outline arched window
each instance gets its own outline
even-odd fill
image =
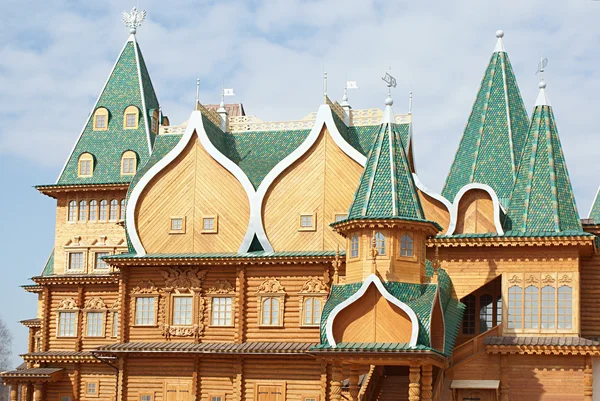
[[[69,202],[68,209],[68,221],[76,221],[77,217],[77,202],[74,200],[73,200]]]
[[[466,307],[464,314],[463,321],[463,334],[475,334],[475,327],[476,305],[476,299],[474,295],[471,294],[467,296],[462,300]]]
[[[80,155],[78,162],[78,177],[91,177],[93,174],[94,165],[93,161],[93,156],[89,153],[84,153]]]
[[[572,288],[565,285],[558,288],[558,329],[572,329]]]
[[[110,203],[109,220],[117,220],[118,215],[118,202],[116,199],[112,199]]]
[[[94,113],[93,120],[93,130],[106,130],[108,127],[109,117],[109,113],[107,109],[103,107],[99,107]]]
[[[91,200],[89,206],[90,210],[89,211],[89,219],[90,221],[94,221],[97,220],[97,201],[95,200]]]
[[[318,297],[306,297],[304,301],[304,316],[303,325],[317,325],[320,323],[321,307],[321,299]]]
[[[539,291],[538,287],[533,286],[529,286],[525,289],[524,312],[524,329],[538,329],[539,327],[538,321],[539,305]]]
[[[151,121],[151,130],[153,133],[157,133],[158,129],[158,124],[159,114],[158,110],[154,110],[152,114]]]
[[[280,325],[279,318],[279,299],[275,297],[267,297],[262,299],[262,325]]]
[[[139,113],[139,109],[135,106],[131,105],[126,108],[124,114],[123,128],[126,129],[133,129],[138,128]]]
[[[555,292],[555,288],[552,286],[543,286],[541,293],[541,329],[555,329],[555,315],[556,309]]]
[[[85,200],[81,200],[79,203],[79,221],[86,221],[87,219],[87,203]]]
[[[479,333],[482,333],[490,329],[494,326],[494,318],[493,307],[494,309],[493,301],[493,297],[488,294],[484,294],[480,296],[479,317]]]
[[[376,232],[375,235],[375,246],[377,250],[379,255],[386,255],[386,237],[380,232]]]
[[[121,175],[132,175],[136,173],[137,163],[137,156],[135,152],[131,151],[127,151],[122,154],[121,160]]]
[[[355,258],[359,256],[359,238],[356,234],[352,236],[351,241],[350,247],[351,249],[351,258]]]
[[[405,234],[401,236],[400,247],[400,255],[406,257],[412,257],[414,254],[414,245],[412,236],[409,234]]]
[[[521,329],[522,325],[522,288],[519,286],[511,286],[508,290],[508,328],[513,329]]]
[[[104,221],[108,220],[107,219],[107,213],[108,203],[106,200],[102,200],[100,201],[99,216],[99,220]]]
[[[126,200],[124,199],[122,199],[120,203],[120,220],[124,220],[125,218],[126,204]]]

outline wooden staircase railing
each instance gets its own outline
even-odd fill
[[[371,365],[368,373],[364,380],[358,395],[358,401],[374,401],[372,396],[376,393],[380,378],[382,375],[382,367],[373,365]]]
[[[485,352],[485,348],[484,341],[487,336],[502,336],[502,325],[500,324],[460,345],[454,348],[452,355],[452,363],[451,368],[475,355]]]

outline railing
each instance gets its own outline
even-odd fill
[[[358,401],[373,401],[373,396],[377,390],[380,378],[382,375],[382,367],[373,365],[371,365],[368,373],[361,387],[358,397]]]
[[[454,348],[452,356],[452,366],[454,366],[474,355],[478,354],[485,351],[485,347],[484,342],[485,338],[489,336],[502,336],[502,325],[500,324],[481,334],[458,346]]]

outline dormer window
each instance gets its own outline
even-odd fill
[[[379,255],[381,256],[385,256],[386,254],[386,237],[380,232],[376,232],[375,235],[375,247],[377,250]]]
[[[137,156],[135,152],[131,151],[127,151],[123,153],[121,160],[121,175],[132,175],[136,173],[137,161]]]
[[[158,127],[158,121],[159,115],[158,110],[154,110],[151,119],[151,130],[153,133],[157,133]]]
[[[124,116],[124,128],[127,129],[133,129],[138,128],[139,113],[139,109],[137,107],[133,106],[129,106],[125,109]]]
[[[106,108],[100,107],[94,112],[93,121],[93,129],[96,130],[106,130],[108,126],[109,114],[107,109]]]
[[[79,157],[78,166],[78,177],[91,177],[93,174],[93,167],[94,169],[93,160],[93,156],[89,153],[84,153]]]
[[[400,256],[405,257],[412,257],[414,254],[414,244],[412,236],[409,234],[405,234],[401,236],[400,247]]]

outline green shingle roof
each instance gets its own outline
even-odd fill
[[[138,159],[138,166],[143,165],[149,158],[149,131],[144,114],[150,124],[152,110],[157,110],[159,106],[148,72],[139,47],[135,41],[128,41],[124,47],[94,108],[57,182],[61,185],[70,184],[89,184],[126,183],[131,181],[132,176],[122,176],[120,166],[121,157],[124,152],[130,150],[136,152]],[[94,169],[92,177],[78,177],[78,160],[81,154],[88,152],[94,156]],[[124,110],[130,105],[135,105],[141,112],[137,129],[123,129]],[[109,118],[107,130],[103,131],[93,131],[93,115],[95,110],[100,107],[105,107],[109,112]],[[140,82],[143,89],[143,94],[140,88]],[[152,134],[150,141],[155,140]],[[145,103],[145,109],[143,104],[142,99]]]
[[[54,274],[54,250],[53,250],[48,258],[43,270],[41,276],[49,276]]]
[[[297,257],[334,257],[337,251],[331,250],[325,250],[323,251],[290,251],[268,252],[262,251],[237,253],[235,252],[220,252],[198,253],[188,253],[166,254],[159,253],[147,254],[138,258],[137,254],[133,252],[124,254],[112,255],[103,257],[109,259],[125,259],[136,258],[141,260],[148,259],[229,259],[233,258],[238,259],[265,258],[270,258],[274,259],[278,258]],[[345,251],[340,251],[339,256],[345,256]]]
[[[523,153],[520,166],[504,224],[506,229],[520,232],[537,231],[552,232],[575,231],[582,231],[581,225],[570,181],[551,106],[545,105],[535,106]]]
[[[497,51],[492,55],[484,76],[443,190],[442,195],[451,201],[463,186],[474,182],[488,185],[494,189],[501,203],[506,207],[514,183],[529,122],[512,67],[507,52]]]
[[[593,220],[595,224],[600,224],[600,188],[599,188],[589,213],[588,218]]]
[[[421,220],[425,220],[424,212],[417,193],[410,166],[405,153],[398,125],[393,123],[385,123],[380,126],[368,156],[367,162],[349,212],[348,219],[367,218],[376,217],[403,218]]]

